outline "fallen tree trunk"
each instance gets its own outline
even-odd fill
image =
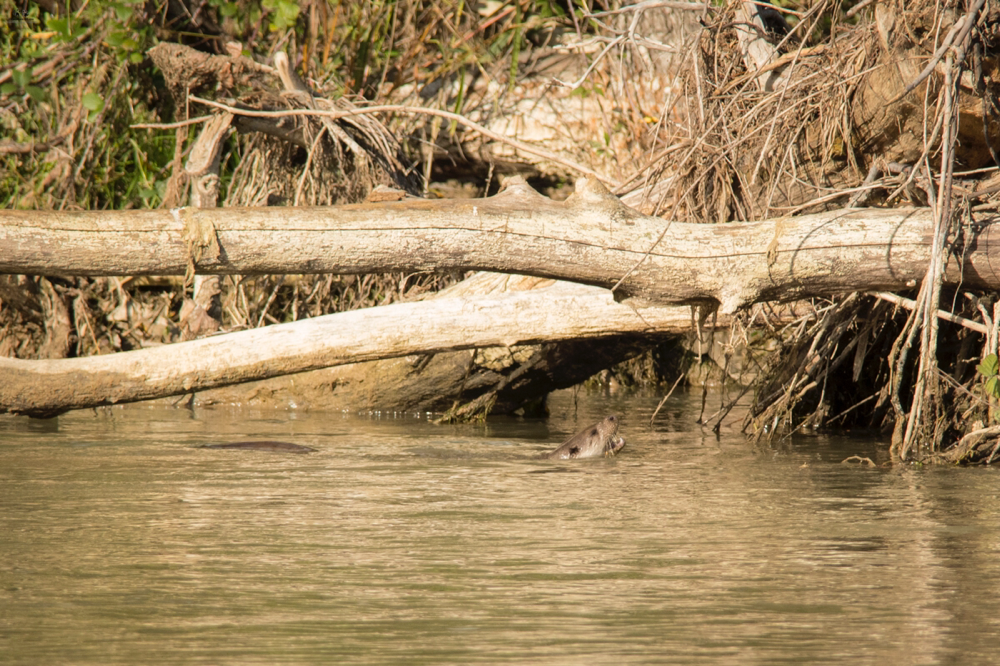
[[[619,201],[595,181],[578,181],[576,195],[561,204],[541,196],[521,181],[489,199],[442,201],[418,200],[321,208],[282,208],[149,211],[0,211],[0,273],[108,275],[184,274],[190,264],[201,274],[364,273],[404,270],[483,270],[534,275],[616,289],[616,299],[636,298],[649,303],[679,304],[715,301],[726,314],[756,302],[857,291],[909,289],[925,276],[932,245],[933,217],[929,209],[854,209],[754,223],[709,225],[673,223],[639,214]],[[961,261],[951,259],[945,280],[985,288],[1000,288],[1000,279],[991,266],[1000,264],[1000,226],[991,223],[996,216],[981,219],[977,230],[969,229]]]
[[[349,364],[191,393],[192,405],[225,404],[275,409],[311,409],[358,412],[448,412],[453,416],[520,413],[531,416],[544,412],[545,398],[551,391],[575,386],[600,372],[678,336],[674,330],[665,335],[642,333],[612,334],[598,338],[569,339],[545,344],[471,349],[430,354],[419,354],[370,362]],[[552,280],[522,276],[480,272],[420,300],[451,298],[481,299],[509,293],[543,289],[549,294],[557,294],[566,287],[553,285]],[[693,338],[694,329],[682,332],[683,339]]]
[[[27,360],[0,358],[0,411],[47,417],[74,409],[156,398],[349,363],[479,347],[514,346],[568,339],[597,338],[614,333],[682,332],[691,326],[692,309],[687,307],[658,307],[636,308],[614,302],[607,290],[556,282],[552,287],[491,297],[445,298],[364,309],[170,345],[108,355],[55,360]]]

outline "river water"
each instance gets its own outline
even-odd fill
[[[214,409],[132,408],[77,412],[46,422],[0,417],[0,662],[31,664],[779,664],[1000,664],[1000,477],[995,469],[868,467],[840,462],[853,454],[884,460],[886,443],[867,438],[810,436],[754,452],[735,431],[718,437],[692,423],[700,403],[697,395],[673,398],[652,429],[648,424],[656,398],[562,392],[553,396],[548,421],[496,420],[487,425],[436,426],[416,416],[260,413]],[[612,459],[554,462],[530,458],[609,413],[620,414],[627,448]],[[307,455],[194,448],[239,439],[283,439],[320,449]]]

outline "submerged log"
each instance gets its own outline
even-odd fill
[[[756,302],[858,291],[912,288],[925,275],[932,245],[933,215],[929,209],[853,209],[753,223],[708,225],[673,223],[639,214],[608,193],[598,182],[580,179],[575,195],[561,204],[541,196],[521,181],[489,199],[437,201],[415,200],[318,208],[282,208],[149,211],[0,211],[0,273],[107,275],[183,274],[193,257],[198,274],[365,273],[404,270],[484,270],[540,276],[612,288],[618,301],[630,298],[657,304],[718,303],[725,314]],[[950,260],[945,280],[976,287],[1000,288],[1000,277],[991,266],[1000,265],[1000,229],[991,216],[980,219],[977,229],[966,228],[965,249]]]
[[[547,288],[492,297],[447,298],[369,308],[158,347],[109,355],[53,360],[27,360],[0,358],[0,411],[46,417],[74,409],[157,398],[348,363],[480,347],[508,347],[568,339],[600,338],[615,333],[683,332],[691,326],[692,309],[687,307],[632,307],[614,302],[607,290],[557,282]]]

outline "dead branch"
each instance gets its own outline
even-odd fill
[[[381,105],[343,110],[335,110],[292,109],[285,111],[259,111],[240,108],[190,95],[189,100],[238,115],[261,118],[278,118],[290,116],[300,116],[323,117],[337,119],[379,113],[409,113],[436,116],[458,123],[491,139],[511,146],[518,150],[549,160],[578,172],[598,179],[613,187],[618,184],[605,178],[587,166],[567,160],[546,150],[494,132],[485,127],[458,114],[443,110],[421,107],[398,105]]]
[[[558,340],[600,337],[616,333],[682,332],[689,326],[690,312],[686,307],[633,308],[613,301],[608,291],[557,282],[551,287],[490,297],[437,299],[369,308],[130,352],[53,361],[0,358],[0,411],[47,417],[73,409],[158,398],[349,363],[481,347],[510,347]]]
[[[194,260],[199,274],[366,273],[391,271],[484,270],[548,277],[610,288],[628,274],[615,293],[618,299],[636,298],[658,304],[718,303],[726,314],[756,302],[858,291],[885,291],[912,288],[925,275],[934,238],[933,213],[926,209],[853,209],[756,223],[711,225],[673,223],[664,235],[664,220],[644,216],[627,207],[595,181],[579,181],[577,193],[565,202],[552,202],[518,181],[501,194],[487,199],[444,201],[416,200],[330,207],[146,211],[0,211],[0,272],[18,274],[123,275],[184,275],[190,259],[190,230],[198,230],[199,243],[215,249]],[[961,262],[949,255],[945,280],[954,283],[1000,289],[1000,278],[991,267],[1000,264],[1000,241],[991,240],[1000,230],[986,215]]]

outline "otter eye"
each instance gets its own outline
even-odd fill
[[[608,420],[615,423],[616,419],[617,421],[616,416],[612,415],[608,417]]]
[[[579,447],[573,446],[569,451],[570,457],[574,457],[578,455],[580,450]]]
[[[592,428],[591,435],[597,435],[598,433],[598,432],[597,428]]]

